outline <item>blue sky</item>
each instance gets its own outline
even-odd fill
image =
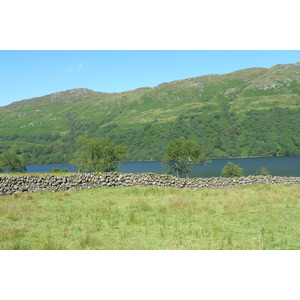
[[[250,51],[242,50],[230,51],[216,50],[212,51],[206,50],[169,50],[148,51],[144,50],[111,51],[107,50],[78,51],[74,50],[28,51],[8,51],[1,50],[0,55],[0,80],[1,84],[0,95],[0,107],[15,101],[36,97],[69,89],[82,87],[104,92],[121,92],[147,86],[152,87],[165,82],[209,74],[221,74],[251,67],[264,67],[268,68],[278,64],[294,63],[300,61],[300,51],[288,51],[268,50]]]

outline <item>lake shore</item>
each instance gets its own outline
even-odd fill
[[[279,157],[259,157],[247,158],[213,159],[198,167],[192,168],[191,176],[192,178],[205,177],[203,178],[217,177],[221,177],[221,171],[228,161],[231,161],[244,169],[244,176],[253,175],[257,175],[257,171],[262,167],[266,167],[270,171],[271,175],[278,176],[300,176],[300,156],[281,156]],[[129,162],[126,162],[121,165],[118,172],[123,173],[141,173],[150,172],[158,174],[166,174],[168,170],[161,165],[161,161],[133,161]],[[30,173],[50,173],[53,168],[65,169],[66,168],[72,172],[77,172],[76,166],[65,164],[53,164],[51,165],[32,165],[27,166],[27,171]]]

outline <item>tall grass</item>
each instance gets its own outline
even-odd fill
[[[228,189],[184,190],[167,188],[163,189],[151,187],[113,188],[105,188],[67,192],[46,192],[5,196],[0,197],[0,249],[300,249],[300,187],[280,185],[281,186],[259,185]]]

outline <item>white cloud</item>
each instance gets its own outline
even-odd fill
[[[78,65],[78,70],[81,70],[83,67],[85,63],[86,62],[79,62]]]
[[[67,67],[64,71],[68,73],[73,73],[74,68],[73,65],[74,64],[70,64],[68,67],[68,69]]]
[[[69,64],[69,65],[64,71],[68,73],[74,73],[79,71],[82,70],[85,64],[85,62],[80,62],[73,64],[74,63]]]

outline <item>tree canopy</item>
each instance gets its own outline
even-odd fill
[[[223,169],[222,168],[221,175],[228,177],[239,177],[243,175],[243,168],[239,167],[240,166],[230,162],[229,161]]]
[[[186,139],[187,140],[176,139],[171,142],[167,147],[165,156],[163,160],[163,165],[169,169],[169,173],[176,173],[177,177],[184,174],[187,177],[189,177],[191,172],[192,167],[195,166],[200,165],[204,163],[206,159],[206,154],[202,148],[201,145],[192,140]]]
[[[26,172],[26,168],[25,164],[21,158],[15,153],[11,151],[7,150],[2,155],[2,160],[0,168],[0,171],[3,172],[4,170],[8,170],[10,172]]]
[[[105,138],[78,138],[76,144],[75,159],[71,162],[78,166],[79,171],[92,172],[110,172],[118,170],[118,162],[120,163],[124,161],[126,157],[126,150],[125,146],[118,145],[114,145],[111,141]]]

